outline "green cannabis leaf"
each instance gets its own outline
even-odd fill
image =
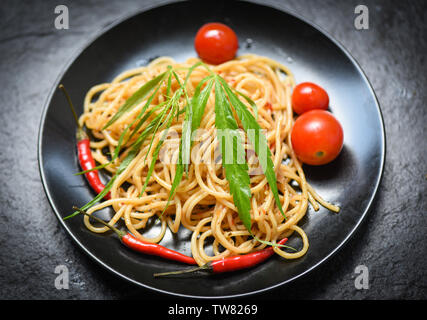
[[[276,204],[281,212],[285,217],[280,201],[272,156],[265,136],[257,121],[258,111],[255,102],[242,93],[230,87],[222,77],[214,73],[203,62],[198,62],[189,68],[185,79],[183,83],[170,65],[167,70],[145,84],[129,98],[125,102],[103,128],[107,128],[141,102],[148,98],[138,115],[122,132],[111,159],[108,163],[98,166],[92,170],[101,169],[112,163],[119,157],[123,147],[127,145],[136,134],[137,138],[130,145],[126,155],[114,174],[101,193],[80,209],[86,210],[104,197],[110,190],[115,180],[127,167],[137,155],[146,139],[151,136],[150,143],[144,161],[152,148],[156,134],[160,129],[164,129],[162,135],[153,152],[148,171],[140,196],[144,193],[153,172],[160,150],[174,117],[178,118],[181,114],[185,113],[179,147],[179,154],[174,177],[166,206],[160,216],[164,213],[175,193],[189,165],[193,134],[200,126],[208,100],[214,87],[215,103],[215,124],[222,155],[222,164],[232,197],[240,218],[246,228],[256,240],[271,245],[275,244],[259,239],[251,233],[251,196],[249,169],[240,130],[234,115],[235,113],[254,149],[275,199]],[[190,100],[187,91],[187,82],[192,72],[199,66],[206,68],[210,73],[198,83]],[[166,92],[165,101],[149,109],[162,84],[166,84]],[[179,86],[175,93],[171,94],[172,77],[176,79]],[[246,100],[254,112],[255,118],[245,104],[240,100],[239,96]],[[186,102],[185,107],[180,110],[179,106],[180,100],[184,95]],[[140,134],[140,129],[154,114],[154,117],[146,126]],[[63,219],[65,220],[74,216],[80,212],[76,211]]]

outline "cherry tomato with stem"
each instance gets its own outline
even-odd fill
[[[224,24],[215,22],[204,24],[198,31],[194,41],[195,49],[201,59],[210,64],[220,64],[233,59],[235,56],[238,49],[238,39],[235,33],[231,28]]]
[[[327,92],[321,87],[316,84],[309,82],[304,82],[297,85],[294,89],[292,95],[292,105],[294,112],[298,114],[302,114],[305,112],[316,109],[327,110],[329,105],[329,97]]]
[[[298,117],[295,122],[291,132],[291,143],[297,157],[304,163],[310,165],[323,165],[332,161],[338,156],[342,149],[344,136],[342,127],[338,120],[329,112],[324,110],[312,110],[305,113]]]

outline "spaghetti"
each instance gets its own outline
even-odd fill
[[[291,71],[283,65],[269,58],[253,55],[246,55],[216,66],[210,66],[211,70],[220,75],[233,88],[252,99],[257,105],[257,120],[264,132],[271,151],[283,215],[277,206],[265,175],[261,172],[251,145],[246,141],[244,146],[249,165],[250,178],[252,235],[243,224],[233,201],[221,162],[216,156],[219,145],[215,123],[215,97],[212,93],[208,99],[197,136],[192,146],[188,171],[183,177],[172,199],[168,201],[176,171],[176,165],[179,154],[179,145],[185,114],[179,113],[171,121],[170,132],[163,144],[160,158],[155,161],[154,169],[145,189],[144,186],[156,148],[151,148],[162,139],[162,132],[157,132],[144,141],[137,154],[125,169],[121,171],[115,179],[110,190],[111,199],[92,206],[86,211],[90,214],[106,207],[112,207],[115,213],[108,223],[112,226],[122,219],[128,229],[136,238],[153,243],[160,243],[168,228],[175,234],[181,226],[191,231],[191,249],[193,257],[200,266],[217,259],[249,253],[265,248],[268,242],[277,242],[295,232],[301,237],[303,245],[299,252],[288,252],[275,245],[274,252],[287,259],[299,258],[307,252],[309,243],[306,233],[297,224],[306,213],[309,202],[318,211],[319,204],[337,213],[340,208],[323,200],[307,182],[301,165],[294,153],[290,141],[290,134],[294,120],[291,102],[291,95],[295,82]],[[153,61],[147,66],[125,71],[114,78],[112,82],[94,86],[87,93],[84,103],[84,111],[79,120],[80,125],[88,128],[95,139],[90,143],[93,158],[114,175],[126,155],[131,151],[129,146],[148,125],[148,120],[138,130],[138,134],[126,136],[127,140],[119,156],[112,160],[111,156],[114,152],[124,131],[135,126],[135,120],[148,101],[148,111],[152,120],[160,114],[162,105],[180,86],[185,80],[188,97],[182,96],[178,104],[183,109],[201,81],[208,75],[208,71],[200,66],[195,68],[186,80],[187,71],[199,60],[193,57],[181,64],[168,57],[162,57]],[[151,101],[144,99],[107,128],[103,129],[120,108],[139,88],[165,71],[171,66],[179,79],[171,78],[169,83],[163,83]],[[159,233],[153,237],[148,237],[144,232],[151,219],[160,219],[161,225]],[[106,226],[99,227],[92,224],[86,215],[83,221],[89,230],[102,234],[110,229]],[[256,114],[246,100],[242,99],[251,113]],[[252,234],[263,241],[255,241]]]

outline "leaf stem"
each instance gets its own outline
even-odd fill
[[[87,216],[91,219],[93,219],[98,222],[106,226],[112,230],[121,238],[125,235],[125,233],[117,228],[109,224],[103,220],[95,216],[88,214],[86,211],[79,208],[75,206],[72,208],[82,214],[86,215]]]
[[[198,267],[186,269],[185,270],[173,271],[161,273],[156,273],[155,272],[154,277],[161,277],[166,276],[183,274],[188,273],[192,273],[198,271],[204,270],[208,270],[211,268],[209,264],[205,264],[203,265]]]

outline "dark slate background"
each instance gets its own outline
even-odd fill
[[[427,1],[373,0],[288,0],[284,1],[265,1],[278,8],[289,9],[315,23],[344,45],[360,64],[371,82],[380,102],[386,128],[387,152],[383,179],[371,211],[353,239],[329,261],[304,277],[284,287],[259,295],[256,299],[427,299],[427,246],[426,242],[427,220],[427,160],[426,156],[427,106],[427,62]],[[82,252],[60,226],[45,196],[39,174],[37,158],[37,136],[43,107],[48,94],[60,72],[77,51],[104,27],[124,15],[165,2],[136,0],[114,1],[88,0],[71,1],[67,0],[25,1],[2,0],[0,4],[0,259],[0,299],[116,299],[135,298],[164,300],[166,296],[131,285],[107,272]],[[359,4],[366,4],[370,11],[370,30],[359,31],[354,28],[354,8]],[[56,30],[54,26],[54,8],[61,3],[67,5],[70,12],[70,30]],[[70,269],[70,289],[58,290],[54,287],[55,267],[62,264]],[[363,264],[369,268],[370,286],[368,290],[357,290],[354,285],[356,266]]]

